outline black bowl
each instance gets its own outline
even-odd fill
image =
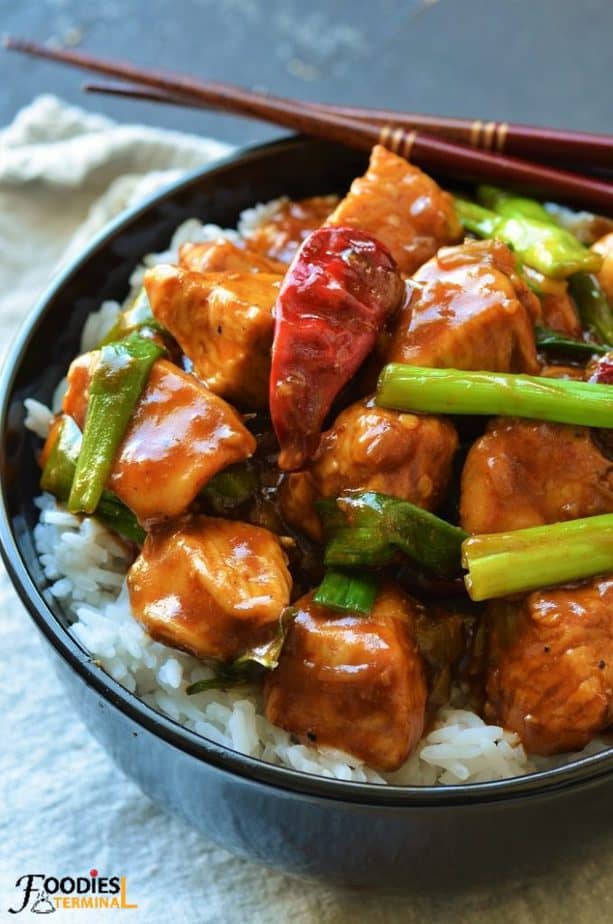
[[[151,709],[99,669],[68,632],[65,614],[49,592],[33,546],[32,531],[38,517],[32,498],[39,492],[34,440],[24,429],[23,399],[30,396],[49,404],[53,389],[78,349],[80,331],[86,316],[106,298],[123,299],[133,267],[148,252],[164,249],[176,225],[193,215],[224,226],[234,227],[241,209],[283,194],[298,197],[345,190],[352,178],[364,170],[365,155],[322,142],[297,138],[240,152],[194,174],[116,221],[58,278],[33,311],[7,361],[2,379],[1,466],[3,505],[0,514],[1,551],[18,593],[48,643],[52,659],[72,702],[91,731],[118,764],[147,794],[235,853],[287,871],[362,886],[441,887],[487,880],[508,870],[538,872],[560,856],[577,859],[598,848],[606,833],[613,795],[613,749],[556,769],[500,782],[435,788],[380,786],[334,781],[268,765],[201,738]]]

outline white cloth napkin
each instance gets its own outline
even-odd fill
[[[140,906],[134,912],[57,911],[53,922],[110,921],[175,924],[203,922],[214,924],[332,922],[405,922],[409,924],[550,924],[599,924],[613,920],[610,884],[613,872],[613,848],[599,858],[534,881],[517,881],[456,895],[413,898],[358,894],[293,879],[232,857],[156,807],[119,772],[72,712],[45,656],[43,645],[0,566],[0,715],[3,719],[0,752],[0,920],[21,920],[6,913],[19,897],[14,882],[25,873],[44,871],[51,875],[80,875],[94,868],[127,877],[129,898]],[[229,150],[226,145],[210,140],[138,126],[119,126],[105,118],[70,107],[51,96],[41,96],[19,114],[11,126],[0,133],[0,352],[64,256],[82,246],[105,222],[139,198],[174,179],[177,175]],[[350,850],[352,845],[338,844],[338,850]]]

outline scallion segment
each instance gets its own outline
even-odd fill
[[[336,499],[337,510],[345,517],[342,526],[337,513],[329,515],[326,505],[318,505],[318,511],[324,522],[324,527],[329,538],[324,560],[327,567],[335,568],[383,565],[392,560],[399,550],[432,573],[443,576],[452,576],[460,572],[462,541],[468,536],[463,530],[409,502],[389,495],[371,491],[347,491]]]
[[[541,327],[535,327],[535,340],[539,349],[548,352],[586,358],[595,355],[603,355],[612,350],[611,346],[571,338],[553,330]]]
[[[333,610],[357,613],[366,615],[371,612],[377,595],[377,580],[372,574],[358,574],[345,572],[334,569],[327,571],[321,584],[313,597],[315,603]]]
[[[512,203],[505,206],[505,214],[501,214],[466,200],[455,198],[456,213],[465,228],[481,238],[499,238],[512,249],[519,260],[547,276],[560,279],[578,272],[598,272],[602,264],[601,256],[582,245],[573,234],[551,222],[525,217],[521,209],[513,210]]]
[[[502,533],[474,536],[465,540],[462,549],[462,563],[468,572],[464,581],[470,596],[474,602],[533,590],[551,585],[561,584],[613,571],[613,514],[602,515]]]
[[[140,546],[144,543],[146,536],[146,531],[141,527],[132,511],[113,494],[105,489],[94,513],[95,518],[124,538]]]
[[[555,422],[604,428],[613,428],[613,391],[598,384],[507,373],[479,372],[420,367],[403,364],[389,364],[383,369],[379,381],[376,399],[378,405],[399,410],[461,415],[513,416]]]
[[[82,434],[74,420],[68,416],[64,416],[60,421],[58,434],[47,459],[41,477],[41,488],[53,494],[59,501],[66,502],[70,495],[82,441]],[[94,514],[96,518],[123,537],[139,545],[143,543],[146,535],[145,531],[139,524],[132,511],[122,503],[116,495],[105,489],[102,493]]]
[[[100,343],[99,347],[121,340],[136,333],[143,334],[165,334],[165,329],[156,319],[153,314],[146,291],[142,288],[128,307],[121,312],[116,322]]]
[[[262,678],[262,671],[274,670],[277,666],[289,626],[295,617],[297,610],[289,605],[282,610],[273,636],[267,641],[246,651],[233,661],[227,662],[211,662],[211,667],[215,676],[197,681],[186,688],[187,695],[194,695],[208,690],[230,688],[256,682]]]
[[[222,514],[239,506],[254,496],[257,491],[259,484],[257,473],[248,463],[237,463],[218,473],[207,483],[202,491],[202,495],[208,500],[214,511]]]
[[[590,273],[582,272],[576,274],[570,278],[569,283],[570,292],[577,306],[582,325],[591,331],[605,344],[613,344],[613,308],[608,301],[597,278]]]
[[[117,451],[124,436],[134,409],[147,383],[153,363],[162,355],[164,349],[152,341],[133,336],[124,340],[104,345],[100,350],[99,360],[90,383],[88,405],[81,449],[67,506],[72,513],[82,512],[91,514],[95,511],[113,466]]]
[[[571,261],[579,255],[584,265],[576,267],[569,279],[570,292],[576,303],[583,327],[587,328],[604,344],[613,343],[613,311],[597,279],[592,273],[599,271],[598,256],[581,244],[572,233],[560,227],[553,216],[537,201],[529,198],[518,196],[493,186],[483,185],[477,188],[477,197],[481,204],[503,218],[535,220],[540,223],[549,224],[551,228],[550,242],[547,246],[551,253],[560,256],[561,243],[566,261],[571,254]],[[481,222],[484,236],[503,236],[494,229],[493,235],[489,233],[491,225],[484,222],[483,216],[468,207],[472,204],[462,201],[467,221]],[[529,285],[545,295],[547,288],[531,277],[530,269],[535,263],[528,257],[524,255],[524,275]],[[515,254],[522,259],[521,249],[514,245]],[[567,273],[547,273],[546,275],[568,276]],[[479,234],[476,222],[472,230]]]
[[[82,441],[82,434],[76,422],[69,416],[64,416],[60,419],[56,436],[44,466],[41,477],[40,485],[42,489],[52,494],[61,501],[66,502],[70,494]]]
[[[504,189],[486,184],[482,184],[477,187],[477,199],[482,206],[504,217],[516,218],[521,217],[556,225],[557,224],[541,203],[531,198],[521,196]]]

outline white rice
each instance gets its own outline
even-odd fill
[[[132,615],[124,576],[131,561],[125,545],[94,519],[76,517],[65,510],[51,495],[45,494],[35,501],[42,513],[33,538],[51,591],[73,621],[70,631],[103,670],[154,709],[195,732],[215,742],[270,763],[336,779],[403,785],[425,785],[476,782],[518,775],[533,769],[517,736],[497,726],[487,726],[475,713],[451,707],[441,710],[434,727],[405,764],[393,774],[379,774],[355,758],[332,748],[308,746],[296,743],[288,733],[270,724],[264,716],[259,690],[247,686],[187,696],[186,687],[213,674],[199,659],[152,640]]]
[[[152,640],[132,616],[125,578],[131,560],[124,544],[94,519],[76,517],[65,510],[51,495],[45,494],[35,501],[41,512],[33,537],[50,591],[61,603],[71,622],[71,633],[104,671],[158,712],[210,740],[266,762],[329,778],[382,784],[421,785],[473,783],[507,778],[531,772],[536,766],[528,758],[516,734],[486,723],[476,714],[463,708],[442,708],[433,727],[403,766],[394,773],[380,774],[352,756],[332,748],[308,746],[296,742],[290,734],[272,725],[264,718],[260,690],[246,686],[225,690],[211,690],[189,697],[185,689],[197,681],[214,676],[211,670],[196,658]],[[177,260],[181,242],[205,241],[223,237],[237,241],[237,232],[190,219],[177,229],[166,252],[148,255],[131,276],[132,294],[141,284],[145,267]],[[88,318],[83,331],[82,350],[90,349],[111,329],[121,308],[118,302],[106,302]],[[39,402],[28,398],[26,424],[38,437],[45,438],[53,413]],[[243,211],[238,230],[245,236],[277,209],[283,199]],[[58,410],[66,381],[59,383],[52,405]],[[552,763],[540,758],[537,763],[541,768]],[[604,745],[591,743],[592,751]]]

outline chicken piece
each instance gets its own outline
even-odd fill
[[[331,429],[322,435],[316,454],[307,468],[287,476],[282,483],[279,495],[282,511],[288,522],[317,540],[322,538],[321,524],[314,507],[315,500],[326,497],[335,497],[344,490],[358,488],[377,491],[408,500],[428,510],[435,509],[442,500],[450,478],[453,457],[458,445],[457,434],[452,424],[443,418],[431,416],[418,416],[377,407],[372,398],[351,405],[338,416]]]
[[[462,474],[460,512],[462,526],[471,533],[492,533],[540,525],[605,513],[613,512],[613,462],[605,457],[593,440],[590,429],[575,426],[501,417],[491,422],[486,434],[476,441],[469,451]]]
[[[193,364],[195,372],[213,392],[247,409],[261,409],[267,407],[271,356],[274,325],[272,313],[282,276],[266,273],[200,273],[169,265],[157,265],[146,272],[144,282],[154,315],[172,334]]]
[[[336,613],[316,604],[309,593],[296,603],[296,615],[288,631],[277,668],[268,676],[265,686],[265,713],[268,720],[307,742],[338,748],[364,761],[370,766],[387,771],[395,770],[404,762],[419,740],[423,730],[427,691],[422,660],[415,641],[414,624],[419,605],[391,584],[381,589],[369,616]]]
[[[609,302],[613,305],[613,230],[603,236],[593,244],[592,249],[598,253],[603,257],[603,264],[601,269],[597,275],[603,290]]]
[[[418,271],[408,284],[410,297],[400,310],[386,357],[387,361],[406,363],[426,367],[455,368],[465,370],[538,373],[538,367],[532,320],[540,315],[540,303],[516,273],[513,254],[501,241],[483,241],[470,241],[453,248],[444,248]]]
[[[566,335],[572,338],[581,338],[582,330],[576,307],[571,296],[567,293],[558,295],[554,294],[544,295],[541,300],[542,323],[547,328]]]
[[[596,734],[613,722],[613,577],[609,576],[571,587],[533,592],[520,603],[505,601],[490,604],[490,666],[487,679],[487,698],[485,710],[487,719],[517,732],[528,751],[537,754],[550,754],[583,748]]]
[[[285,556],[276,537],[266,529],[240,522],[194,515],[169,524],[147,536],[141,553],[128,572],[128,585],[132,612],[153,639],[205,659],[232,660],[249,650],[273,639],[278,629],[281,612],[289,602],[292,583]]]
[[[256,442],[232,407],[205,387],[192,376],[161,358],[153,365],[147,385],[136,407],[116,457],[107,485],[135,514],[142,524],[182,514],[207,482],[218,472],[230,465],[250,457],[255,452]],[[89,383],[98,355],[95,351],[80,357],[71,364],[63,409],[83,429],[86,417]]]
[[[179,250],[179,265],[185,269],[204,273],[209,272],[258,272],[284,274],[287,267],[281,262],[267,257],[255,251],[239,246],[231,241],[221,238],[217,240],[198,243],[184,243]]]
[[[440,246],[455,242],[461,238],[461,227],[455,213],[452,197],[438,186],[435,181],[412,164],[378,144],[373,148],[368,169],[365,175],[354,180],[348,193],[328,219],[328,224],[353,227],[374,234],[389,250],[402,273],[410,274],[436,253]]]
[[[273,259],[289,264],[302,242],[310,232],[322,226],[339,201],[335,195],[313,197],[295,201],[284,198],[277,200],[267,211],[266,217],[258,221],[253,229],[249,230],[242,228],[242,233],[249,248],[257,251]]]

